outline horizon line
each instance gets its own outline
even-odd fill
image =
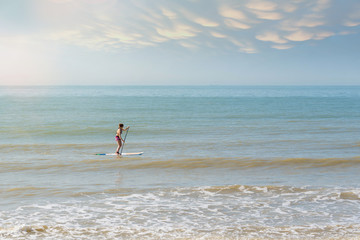
[[[0,84],[0,87],[217,87],[215,86],[224,87],[230,87],[234,86],[243,87],[318,87],[342,87],[340,86],[347,87],[359,87],[360,84],[121,84],[83,84],[85,85],[77,84],[72,85],[70,84],[31,84],[27,85],[19,84],[11,85],[7,84],[5,85]]]

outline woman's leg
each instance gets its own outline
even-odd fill
[[[118,145],[116,152],[117,153],[119,153],[119,151],[121,147],[122,143],[121,144],[121,140],[119,140],[117,141]]]

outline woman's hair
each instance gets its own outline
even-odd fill
[[[119,128],[122,128],[124,126],[121,122],[119,125]]]

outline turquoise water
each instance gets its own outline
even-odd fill
[[[169,239],[188,238],[192,239],[311,238],[360,238],[360,232],[360,129],[360,87],[305,87],[183,86],[51,87],[0,87],[0,200],[0,237],[6,239],[32,238],[53,239],[113,239]],[[123,152],[145,152],[140,156],[97,156],[96,153],[112,153],[116,150],[115,133],[120,122],[130,127]]]

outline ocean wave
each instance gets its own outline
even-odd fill
[[[316,224],[299,226],[271,227],[252,225],[224,228],[217,228],[215,227],[211,230],[200,230],[195,231],[181,228],[167,229],[158,227],[151,230],[144,227],[110,226],[106,227],[102,226],[84,228],[73,226],[56,226],[49,224],[47,225],[40,225],[10,226],[6,228],[0,228],[0,237],[5,240],[22,239],[42,239],[46,240],[63,239],[127,239],[131,240],[136,239],[142,239],[146,240],[155,239],[173,239],[212,240],[231,240],[235,239],[242,240],[275,239],[295,239],[352,240],[360,239],[360,224],[342,225],[337,225],[317,226]]]
[[[263,159],[241,158],[218,158],[215,157],[211,158],[197,158],[175,159],[152,161],[148,161],[125,163],[121,166],[124,168],[133,169],[162,168],[186,169],[209,168],[216,168],[239,169],[262,168],[282,168],[286,167],[297,168],[316,168],[359,167],[360,165],[360,157],[346,158],[291,158],[284,159],[280,158],[272,159]]]
[[[3,199],[8,198],[12,198],[23,199],[31,197],[46,197],[50,196],[54,197],[55,196],[68,195],[66,194],[74,189],[61,189],[55,188],[41,187],[25,186],[23,187],[14,187],[4,188],[0,190],[0,195]]]
[[[299,200],[306,195],[306,201],[316,201],[320,198],[323,200],[331,200],[335,201],[348,200],[358,201],[360,205],[360,188],[317,188],[303,187],[268,185],[261,186],[251,185],[226,185],[224,186],[213,186],[191,187],[157,188],[146,188],[142,189],[132,188],[112,188],[95,191],[82,191],[81,188],[71,187],[66,188],[46,187],[35,187],[31,186],[2,188],[0,192],[0,196],[4,198],[11,198],[16,197],[20,199],[30,197],[37,197],[41,196],[46,197],[68,197],[72,198],[93,197],[105,196],[124,197],[143,196],[145,197],[150,194],[154,194],[163,197],[173,198],[176,197],[187,197],[192,198],[205,197],[226,197],[255,196],[262,197],[299,196]]]
[[[61,161],[53,162],[49,160],[38,163],[22,163],[4,162],[0,163],[0,173],[18,172],[25,171],[36,171],[34,172],[42,171],[51,172],[55,173],[61,171],[84,172],[89,172],[102,170],[107,169],[113,169],[119,167],[119,160],[115,158],[108,160],[94,160],[92,159],[88,160],[84,160],[73,162],[65,162],[61,163]]]
[[[56,171],[63,170],[79,172],[94,171],[117,168],[134,170],[147,169],[169,169],[180,170],[203,169],[225,169],[238,170],[261,169],[289,169],[293,170],[300,169],[312,169],[317,168],[326,169],[330,171],[345,168],[356,168],[360,167],[360,156],[348,158],[277,158],[259,159],[239,157],[238,158],[224,157],[202,157],[186,158],[180,156],[164,158],[157,158],[150,156],[134,156],[123,158],[120,156],[99,156],[88,153],[89,146],[81,145],[76,146],[77,150],[79,151],[75,157],[70,154],[71,158],[62,152],[69,145],[58,145],[52,149],[47,146],[36,150],[37,154],[33,155],[36,161],[21,161],[21,156],[15,155],[11,158],[5,159],[0,162],[0,172],[33,171],[45,170],[48,171]],[[23,150],[27,151],[26,145]],[[28,151],[35,152],[32,149]]]
[[[21,206],[14,210],[0,212],[0,218],[2,222],[0,229],[0,238],[5,239],[23,239],[27,238],[54,239],[260,239],[312,239],[316,238],[327,239],[353,239],[360,238],[360,230],[358,210],[360,205],[360,188],[318,188],[283,186],[266,186],[226,185],[224,186],[212,186],[144,189],[110,189],[105,192],[89,193],[88,197],[74,198],[69,198],[65,201],[52,201]],[[13,189],[10,191],[23,191],[27,189]]]

